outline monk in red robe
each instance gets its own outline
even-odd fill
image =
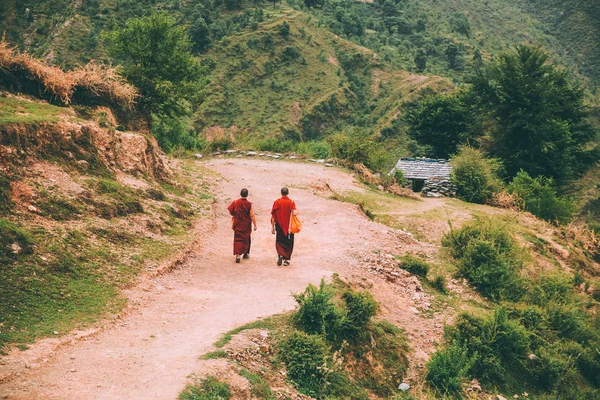
[[[256,221],[252,205],[252,203],[247,200],[248,191],[245,187],[240,192],[241,198],[234,201],[229,205],[228,210],[232,217],[232,228],[234,231],[234,236],[233,253],[236,258],[236,263],[240,263],[240,255],[245,259],[249,259],[251,240],[252,224],[256,232],[257,226]]]
[[[289,190],[286,186],[281,189],[281,197],[274,202],[271,214],[272,233],[276,235],[276,248],[278,256],[277,266],[286,265],[289,265],[294,245],[294,235],[289,231],[291,214],[296,215],[296,206],[293,200],[288,197]]]

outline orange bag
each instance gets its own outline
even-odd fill
[[[293,234],[295,234],[301,231],[302,227],[302,223],[301,222],[297,216],[293,214],[291,214],[290,221],[290,225],[289,232]]]

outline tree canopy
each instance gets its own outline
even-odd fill
[[[586,149],[594,136],[594,131],[587,121],[588,112],[584,104],[583,91],[569,82],[565,72],[548,63],[548,54],[540,48],[528,46],[519,46],[515,52],[502,54],[497,61],[479,70],[473,82],[472,92],[475,97],[480,115],[487,121],[486,125],[491,137],[490,152],[503,160],[504,165],[509,176],[515,176],[521,169],[533,176],[545,175],[554,178],[558,183],[563,184],[578,173],[578,169],[593,161],[594,155]]]
[[[125,27],[111,32],[106,36],[111,54],[122,63],[124,76],[139,89],[142,96],[139,106],[141,111],[149,117],[153,114],[160,114],[173,118],[189,113],[189,101],[199,95],[198,84],[201,73],[200,64],[191,52],[191,43],[186,30],[183,26],[179,26],[174,18],[160,13],[156,13],[147,17],[129,19]]]

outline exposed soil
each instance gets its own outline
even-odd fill
[[[66,337],[38,342],[25,351],[15,350],[0,359],[0,398],[15,399],[175,399],[192,373],[205,375],[207,366],[197,357],[214,349],[212,345],[222,333],[256,319],[293,309],[294,301],[289,293],[302,291],[308,283],[318,283],[322,277],[329,278],[335,272],[354,285],[368,288],[382,305],[382,317],[405,329],[414,352],[411,356],[414,366],[422,363],[434,349],[433,341],[440,341],[445,320],[452,317],[449,310],[436,311],[431,308],[430,299],[417,280],[400,270],[394,271],[393,255],[414,252],[430,255],[437,251],[436,246],[415,240],[412,235],[372,222],[364,216],[357,206],[328,199],[326,182],[336,193],[363,190],[349,173],[320,165],[257,159],[222,159],[207,160],[200,164],[223,175],[215,189],[218,201],[214,205],[214,218],[198,227],[198,246],[183,265],[167,274],[143,278],[139,285],[125,292],[129,300],[128,312],[93,331],[73,333]],[[284,185],[290,186],[290,197],[296,201],[305,228],[296,237],[295,250],[290,267],[277,267],[273,236],[270,229],[270,207]],[[258,221],[258,230],[253,234],[251,258],[235,265],[232,253],[232,234],[226,206],[237,197],[242,186],[248,188]],[[418,202],[410,212],[414,213],[444,204],[439,200]]]

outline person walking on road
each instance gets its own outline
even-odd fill
[[[294,235],[289,231],[291,214],[297,214],[295,202],[288,197],[289,193],[289,190],[287,187],[280,188],[282,197],[275,201],[271,213],[272,234],[276,234],[276,248],[278,256],[277,265],[289,265],[293,250],[294,244]]]
[[[252,203],[247,200],[248,194],[248,190],[244,187],[240,193],[241,198],[235,200],[229,205],[228,210],[232,218],[232,228],[234,232],[233,255],[234,253],[236,263],[240,263],[240,257],[247,259],[249,258],[251,242],[252,224],[255,232],[257,228],[257,225],[253,208]]]

